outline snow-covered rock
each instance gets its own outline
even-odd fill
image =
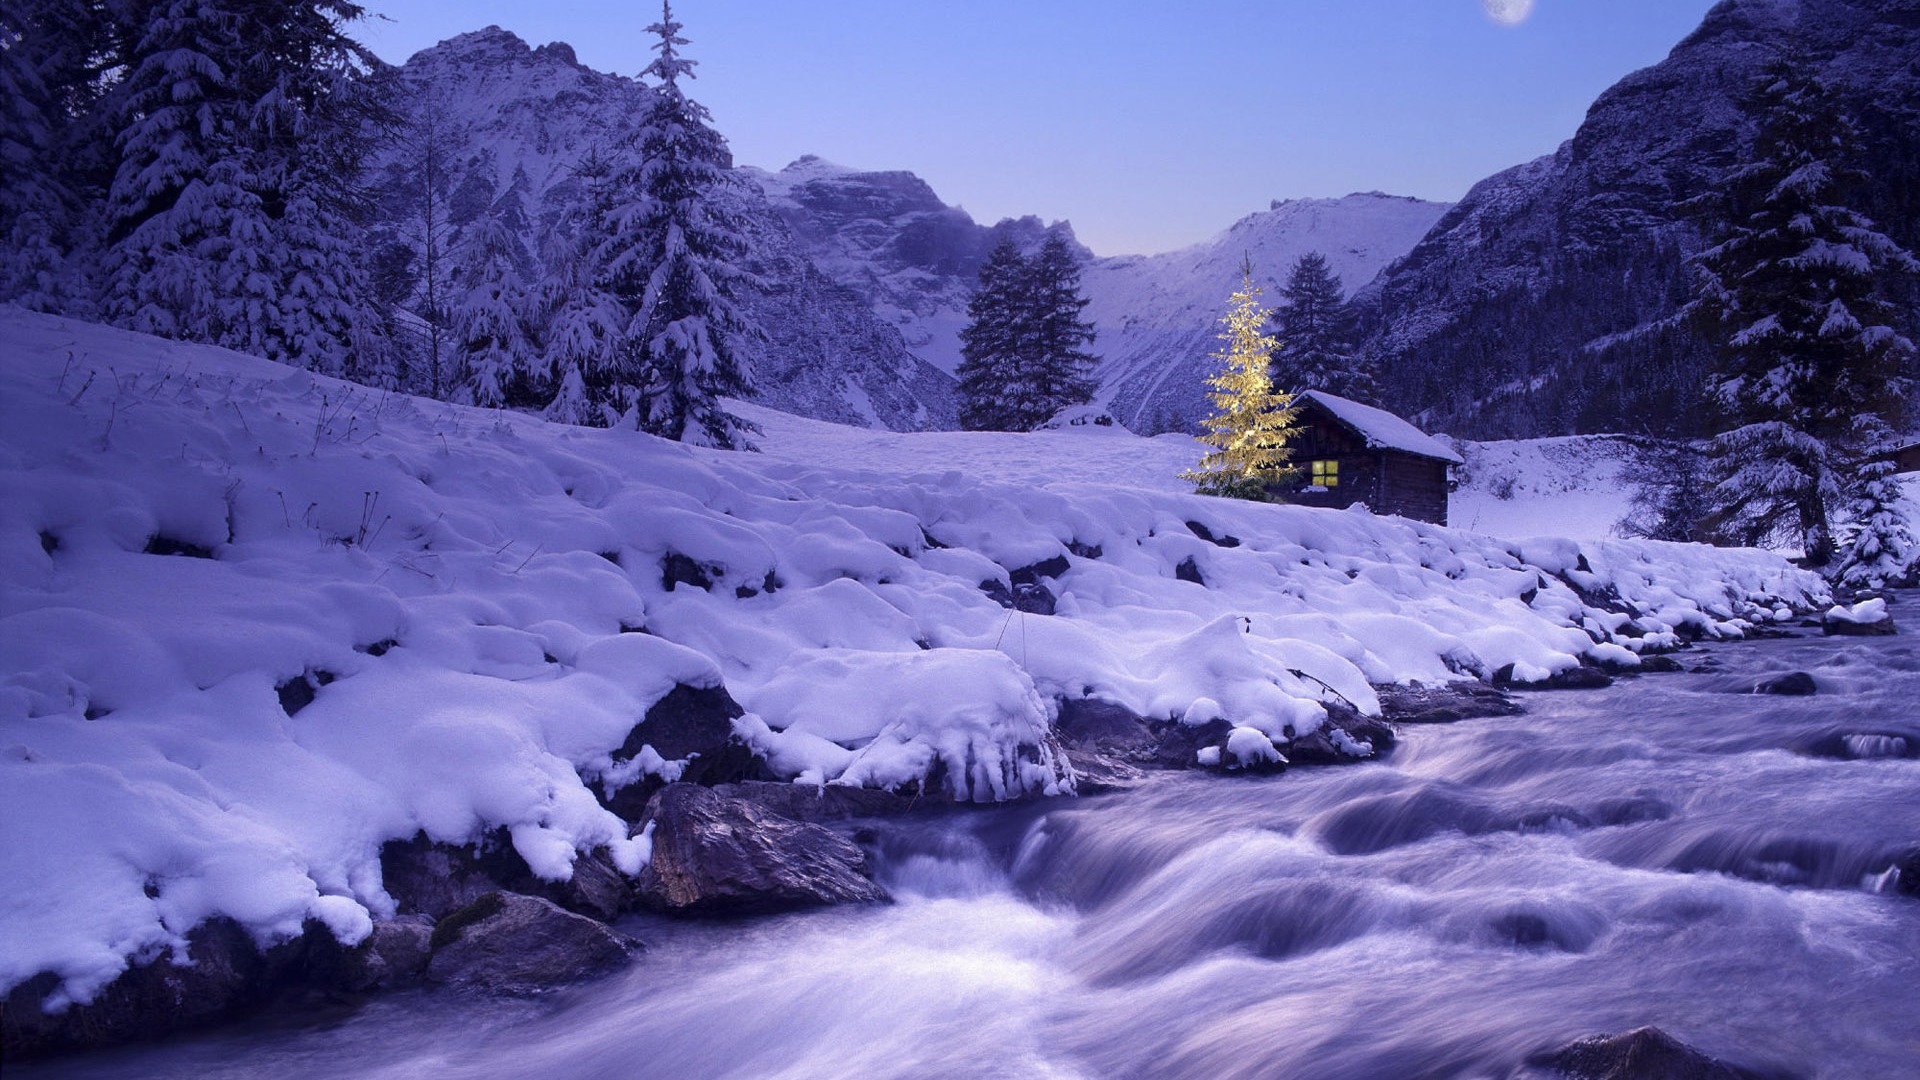
[[[649,862],[651,841],[601,802],[611,789],[679,776],[700,760],[628,743],[638,724],[677,688],[722,688],[744,711],[731,725],[780,778],[984,800],[1073,792],[1076,781],[1051,727],[1062,700],[1095,699],[1163,724],[1194,716],[1257,732],[1279,750],[1326,728],[1331,709],[1379,715],[1375,684],[1487,678],[1507,664],[1552,673],[1678,642],[1680,633],[1737,636],[1783,607],[1803,612],[1831,603],[1818,579],[1767,553],[1621,541],[1503,540],[1363,513],[1233,502],[1186,494],[1177,476],[1203,449],[1185,438],[894,432],[840,427],[743,405],[764,427],[765,454],[733,454],[379,393],[236,354],[12,310],[0,313],[0,831],[0,989],[46,974],[46,1005],[88,999],[135,961],[157,957],[211,919],[228,918],[262,944],[292,938],[311,920],[350,945],[397,910],[379,855],[393,841],[465,846],[499,835],[536,880],[566,881],[587,854],[630,878]],[[1050,616],[1002,607],[981,586],[1011,587],[1040,569],[1056,604]]]
[[[1864,600],[1852,605],[1835,605],[1822,614],[1823,632],[1829,636],[1874,636],[1889,635],[1896,632],[1895,625],[1884,598],[1875,597]]]

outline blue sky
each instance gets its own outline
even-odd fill
[[[1179,4],[1127,0],[680,0],[674,7],[699,66],[691,94],[710,108],[740,163],[776,169],[806,152],[858,168],[911,170],[984,223],[1019,214],[1071,220],[1080,239],[1101,255],[1158,252],[1201,241],[1274,199],[1379,191],[1453,201],[1484,176],[1550,152],[1573,133],[1594,97],[1623,75],[1656,62],[1697,25],[1713,0],[1538,0],[1520,22],[1497,22],[1482,5],[1528,6],[1528,0],[1194,0]],[[453,34],[496,23],[535,44],[566,40],[589,67],[633,75],[647,64],[656,6],[646,0],[468,0],[363,0],[376,19],[358,24],[355,35],[393,62]]]

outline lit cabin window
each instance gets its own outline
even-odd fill
[[[1313,460],[1311,464],[1312,485],[1325,488],[1334,488],[1339,485],[1338,460]]]

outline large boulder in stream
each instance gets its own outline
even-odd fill
[[[1418,684],[1376,686],[1384,718],[1394,723],[1444,724],[1469,719],[1515,715],[1524,712],[1524,708],[1502,689],[1474,680],[1463,680],[1441,685]]]
[[[1678,1041],[1657,1027],[1646,1026],[1620,1035],[1587,1037],[1541,1057],[1538,1062],[1556,1069],[1571,1080],[1789,1080],[1791,1074],[1755,1072],[1722,1062]]]
[[[447,916],[431,932],[432,955],[426,973],[435,982],[509,993],[537,992],[607,972],[626,963],[637,944],[592,919],[566,911],[549,900],[507,892],[494,892]]]
[[[1549,674],[1544,678],[1531,677],[1518,670],[1515,664],[1507,664],[1495,671],[1491,680],[1495,687],[1531,690],[1579,690],[1604,688],[1612,684],[1612,677],[1600,667],[1585,664]]]
[[[1881,598],[1871,598],[1852,605],[1835,605],[1824,613],[1821,619],[1822,633],[1827,636],[1881,636],[1894,635],[1897,631],[1885,600]]]
[[[1752,693],[1759,694],[1785,696],[1809,696],[1817,693],[1818,687],[1812,675],[1802,670],[1764,678],[1756,681]]]
[[[691,914],[767,913],[829,904],[880,902],[890,898],[871,878],[867,855],[859,846],[822,826],[793,820],[747,800],[729,797],[690,783],[667,784],[650,802],[646,814],[653,827],[651,860],[635,880],[636,895],[643,904],[664,911]]]

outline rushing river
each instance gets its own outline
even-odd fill
[[[1583,1036],[1654,1024],[1706,1052],[1752,1068],[1826,1078],[1920,1078],[1920,901],[1879,891],[1895,856],[1920,844],[1920,760],[1898,756],[1920,747],[1920,637],[1726,643],[1681,655],[1707,672],[1648,676],[1601,691],[1527,694],[1528,715],[1403,730],[1403,743],[1383,762],[1250,779],[1168,774],[1126,794],[879,824],[882,874],[899,903],[730,924],[631,923],[651,950],[624,974],[534,1000],[490,1000],[423,991],[390,996],[344,1014],[301,1018],[22,1069],[20,1077],[532,1078],[1105,1077],[1529,1077],[1528,1056]],[[1812,672],[1820,693],[1800,698],[1748,694],[1759,676],[1792,670]]]

